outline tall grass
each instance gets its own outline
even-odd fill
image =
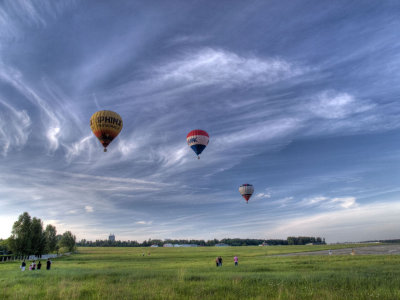
[[[51,270],[30,271],[20,272],[18,261],[0,264],[0,299],[400,299],[400,256],[300,256],[282,257],[270,255],[298,251],[328,250],[328,246],[283,246],[279,247],[175,248],[79,248],[79,254],[54,260]],[[224,260],[223,267],[215,267],[215,256],[222,256]],[[235,267],[233,261],[235,255],[239,256],[239,266]]]

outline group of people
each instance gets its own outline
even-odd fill
[[[40,260],[38,263],[37,265],[35,260],[33,260],[31,264],[29,266],[29,270],[41,270],[41,267],[42,265]],[[49,270],[50,270],[52,262],[51,261],[49,257],[46,263],[46,269]],[[25,271],[26,265],[25,259],[20,266],[21,270],[21,271]]]
[[[223,260],[221,256],[220,256],[218,257],[217,257],[215,261],[216,261],[216,267],[222,267],[222,264]],[[237,266],[238,266],[238,258],[236,255],[234,258],[234,265]]]

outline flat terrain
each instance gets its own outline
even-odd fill
[[[51,270],[30,271],[20,272],[19,262],[0,263],[0,299],[400,299],[400,255],[357,255],[361,251],[370,251],[370,245],[327,245],[320,246],[231,247],[167,248],[79,248],[79,253],[54,260]],[[327,250],[351,252],[352,247],[356,250],[356,255],[327,255]],[[223,267],[215,267],[215,256],[222,256],[224,260]],[[235,255],[239,256],[239,266],[235,267],[233,261]],[[275,256],[289,253],[298,253],[294,256]],[[308,256],[298,255],[305,252],[314,253]]]
[[[278,254],[281,256],[289,256],[310,255],[329,255],[329,251],[331,251],[332,255],[351,255],[353,251],[354,255],[400,255],[400,244],[394,244],[392,245],[384,245],[368,246],[353,248],[336,249],[330,250],[311,251],[305,252],[299,252],[283,254]]]

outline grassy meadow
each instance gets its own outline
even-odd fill
[[[275,254],[343,248],[343,245],[329,246],[284,246],[262,247],[231,247],[167,248],[78,248],[78,254],[53,260],[52,270],[29,271],[21,272],[19,268],[20,262],[0,263],[0,299],[400,299],[400,255],[348,256],[272,256]],[[215,267],[215,256],[223,256],[223,267]],[[235,267],[233,261],[235,255],[239,256],[239,266]]]

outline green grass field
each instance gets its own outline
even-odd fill
[[[400,256],[356,256],[295,256],[287,257],[271,256],[274,254],[339,248],[344,246],[287,246],[265,247],[230,247],[218,248],[214,247],[190,248],[79,248],[79,254],[53,260],[52,270],[29,271],[21,272],[19,268],[19,262],[0,263],[0,299],[400,299]],[[215,263],[215,256],[222,256],[224,260],[223,267],[216,268]],[[235,267],[233,261],[235,255],[239,256],[239,266]]]

